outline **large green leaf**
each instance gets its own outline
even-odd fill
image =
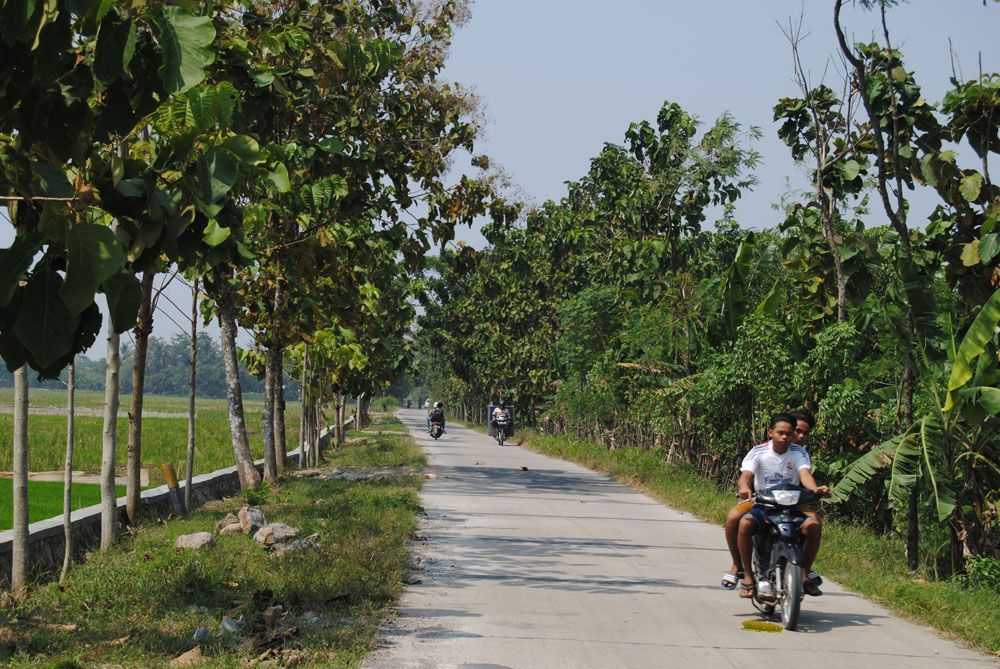
[[[277,191],[282,193],[287,192],[291,189],[288,172],[286,166],[282,163],[277,163],[272,171],[266,176],[266,182]]]
[[[979,405],[985,409],[991,414],[995,415],[1000,413],[1000,388],[988,386],[974,386],[967,389],[974,393]]]
[[[30,352],[35,367],[39,369],[46,368],[66,355],[72,348],[78,319],[66,306],[59,295],[62,279],[55,271],[50,271],[33,276],[26,287],[21,309],[14,326],[15,333],[23,346]]]
[[[120,269],[123,255],[121,246],[112,231],[104,226],[86,223],[71,226],[67,235],[67,257],[66,280],[58,293],[73,316],[78,315],[92,303],[94,295],[102,282]]]
[[[893,470],[889,492],[897,499],[915,481],[915,474],[919,466],[919,454],[913,446],[916,436],[912,431],[901,435],[897,435],[883,442],[851,463],[844,471],[844,477],[831,490],[831,501],[836,503],[844,501],[851,497],[859,487],[871,479],[878,471],[891,466]]]
[[[980,262],[984,264],[990,263],[1000,252],[1000,234],[996,233],[983,234],[979,241],[978,252]]]
[[[941,446],[945,436],[941,424],[935,415],[931,414],[923,417],[920,422],[920,433],[921,449],[926,467],[926,474],[931,483],[937,509],[939,520],[944,521],[951,515],[956,505],[956,499],[950,475],[946,468],[945,460],[941,453]]]
[[[0,250],[0,308],[8,305],[18,285],[20,279],[30,266],[33,259],[39,248],[37,244],[28,241],[24,238],[18,237],[13,242],[10,248]]]
[[[204,68],[214,62],[215,56],[214,52],[210,47],[217,34],[209,16],[194,16],[180,7],[169,6],[163,8],[160,15],[153,20],[157,30],[157,38],[163,53],[163,63],[160,69],[160,76],[166,90],[170,94],[181,93],[199,84],[205,77]]]
[[[141,299],[141,285],[139,280],[130,272],[121,269],[102,283],[102,287],[106,298],[112,326],[115,332],[120,334],[130,329],[136,325]]]
[[[220,226],[215,219],[211,219],[206,226],[203,236],[205,243],[212,247],[218,246],[228,239],[232,233],[230,227]]]
[[[983,181],[982,175],[977,172],[973,172],[961,178],[960,187],[961,193],[964,199],[970,202],[975,201],[979,196]]]
[[[948,394],[944,410],[949,412],[954,406],[954,400],[953,391],[959,389],[973,377],[973,371],[971,365],[972,361],[984,351],[987,343],[993,338],[994,332],[1000,319],[1000,290],[997,290],[982,307],[979,313],[956,350],[948,386]]]
[[[108,12],[101,22],[94,54],[94,72],[98,79],[106,83],[112,82],[123,74],[127,68],[135,52],[136,40],[136,29],[134,23],[126,17],[122,16],[116,11]]]
[[[230,191],[237,181],[238,173],[236,160],[230,154],[220,151],[212,151],[198,161],[198,177],[201,184],[203,197],[207,203],[215,203],[222,199]]]
[[[248,165],[257,165],[264,162],[258,142],[252,138],[244,135],[235,135],[228,138],[222,142],[221,148],[233,154],[237,157],[244,163]]]
[[[75,190],[72,184],[67,177],[63,169],[59,167],[36,162],[31,164],[31,169],[38,177],[40,181],[40,196],[54,198],[72,198],[75,194]]]
[[[758,313],[763,313],[774,316],[781,304],[781,292],[780,279],[776,279],[768,295],[757,307],[755,311]]]

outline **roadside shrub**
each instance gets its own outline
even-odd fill
[[[967,588],[979,588],[994,591],[1000,593],[1000,559],[985,556],[969,555],[965,561],[965,572],[955,575],[952,580]]]

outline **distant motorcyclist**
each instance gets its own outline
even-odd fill
[[[433,406],[429,411],[427,418],[427,428],[429,433],[431,424],[434,420],[440,422],[442,427],[443,432],[445,425],[445,418],[442,402],[434,402]]]
[[[506,408],[504,400],[501,399],[496,407],[494,407],[491,417],[491,423],[494,429],[499,429],[497,423],[498,419],[505,417],[509,425],[512,419],[511,412]]]

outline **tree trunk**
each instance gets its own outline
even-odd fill
[[[68,366],[67,391],[67,432],[66,453],[64,467],[64,511],[63,515],[64,541],[65,547],[63,564],[58,583],[63,583],[68,573],[73,551],[71,518],[72,506],[72,477],[74,453],[75,407],[75,361]]]
[[[336,449],[339,450],[343,447],[344,439],[344,431],[343,414],[345,403],[345,399],[342,393],[338,390],[335,395],[334,435]]]
[[[184,500],[186,509],[191,510],[191,491],[193,479],[193,465],[195,445],[196,392],[197,334],[198,300],[198,280],[195,279],[192,291],[191,330],[191,339],[189,357],[190,364],[189,373],[188,423],[186,465],[186,482]]]
[[[262,417],[262,435],[264,450],[264,478],[272,483],[277,481],[278,463],[274,434],[275,410],[275,386],[281,380],[276,378],[276,369],[275,360],[280,354],[278,347],[273,343],[266,349],[264,406]]]
[[[355,429],[359,430],[364,428],[363,399],[366,393],[360,393],[356,398],[355,421]]]
[[[323,423],[322,403],[319,397],[317,396],[314,407],[313,416],[313,430],[315,443],[314,456],[314,466],[318,467],[320,463],[321,449],[321,438]]]
[[[274,407],[275,416],[273,426],[277,464],[279,473],[284,471],[287,466],[287,449],[286,438],[284,384],[283,367],[283,350],[278,352],[275,362]]]
[[[307,378],[308,356],[308,345],[306,342],[304,348],[301,375],[300,376],[300,422],[299,445],[299,465],[303,468],[308,467],[308,462],[306,458],[307,439],[308,411],[308,393]]]
[[[105,392],[105,401],[103,421],[101,479],[101,549],[105,550],[117,541],[118,527],[118,515],[116,502],[115,474],[117,438],[117,417],[119,405],[119,380],[120,364],[119,335],[110,325],[107,340]]]
[[[234,296],[232,289],[227,286],[218,300],[221,330],[221,349],[226,379],[228,412],[231,436],[235,461],[238,471],[241,488],[246,489],[257,486],[260,482],[260,477],[253,464],[247,433],[239,374],[239,365],[236,354],[236,330]]]
[[[28,484],[29,465],[28,460],[28,368],[25,363],[14,372],[15,389],[14,394],[13,493],[13,530],[11,588],[16,593],[22,592],[27,585],[28,557],[27,553],[29,517]]]
[[[129,523],[133,526],[137,524],[141,495],[140,481],[142,414],[145,372],[149,338],[153,324],[151,306],[154,271],[146,270],[143,274],[138,322],[134,329],[135,339],[134,361],[132,373],[132,388],[129,413],[129,433],[127,447],[126,481],[127,489],[126,510]]]

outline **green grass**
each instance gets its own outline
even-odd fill
[[[964,589],[952,582],[928,580],[907,570],[901,542],[877,535],[868,529],[842,524],[828,518],[824,523],[822,548],[816,563],[817,570],[832,579],[903,616],[928,625],[975,648],[1000,655],[1000,593],[983,589]],[[664,452],[623,449],[611,451],[597,444],[583,442],[564,436],[539,436],[526,431],[519,436],[525,448],[574,462],[609,475],[677,508],[691,512],[708,521],[722,525],[735,499],[735,490],[724,490],[693,472],[689,466],[666,465]],[[728,565],[719,564],[720,571]]]
[[[166,667],[170,660],[193,647],[195,629],[206,626],[213,635],[200,643],[209,667],[244,667],[267,652],[277,666],[358,666],[375,642],[378,622],[390,613],[410,569],[406,542],[415,529],[420,477],[408,476],[382,482],[351,482],[288,478],[267,492],[263,509],[269,522],[283,522],[300,529],[303,537],[318,532],[321,549],[290,554],[276,560],[244,535],[217,537],[218,546],[199,552],[174,550],[173,541],[177,535],[211,530],[221,517],[243,504],[239,498],[210,503],[184,520],[142,524],[134,534],[104,553],[94,552],[81,564],[75,565],[63,587],[51,584],[31,589],[26,598],[0,607],[0,665],[19,667],[123,666]],[[408,435],[370,435],[331,456],[340,465],[422,464],[423,455]],[[293,630],[285,640],[269,637],[263,613],[267,607],[280,604],[289,614],[286,625]],[[222,616],[245,617],[246,625],[243,637],[229,637],[219,631]],[[326,616],[330,627],[310,626],[302,616],[309,611]],[[388,425],[392,418],[378,417],[377,427]],[[206,607],[202,613],[189,607]]]
[[[63,514],[63,481],[28,481],[29,506],[29,522],[35,522]],[[0,530],[10,529],[13,525],[13,481],[9,479],[0,479]],[[74,483],[72,487],[72,506],[74,510],[100,503],[100,485]],[[118,497],[125,495],[127,487],[120,485],[116,487]]]
[[[196,442],[194,462],[194,475],[206,473],[234,464],[226,401],[214,399],[198,399],[196,406]],[[187,417],[166,418],[145,416],[142,423],[142,464],[149,469],[151,487],[164,483],[159,464],[173,462],[178,472],[185,471],[187,444]],[[66,418],[62,415],[36,415],[29,415],[29,459],[31,471],[58,471],[64,467],[66,433]],[[74,470],[99,471],[101,463],[103,418],[97,416],[78,415],[75,419]],[[260,428],[263,403],[259,401],[246,401],[245,413],[252,456],[256,459],[263,457],[263,445]],[[12,467],[13,415],[0,413],[0,471],[10,471]],[[144,412],[165,412],[186,413],[188,399],[179,397],[149,396],[144,399]],[[127,456],[128,419],[120,416],[117,422],[118,449],[116,455],[116,474],[124,475]],[[299,404],[290,402],[286,414],[286,441],[289,451],[297,446],[299,427]],[[59,406],[65,402],[65,394],[59,391],[31,390],[30,400],[33,406]],[[76,404],[82,408],[102,408],[104,399],[102,392],[77,393]],[[13,400],[12,388],[0,389],[0,404],[10,404]],[[121,408],[127,411],[129,398],[122,396]]]

